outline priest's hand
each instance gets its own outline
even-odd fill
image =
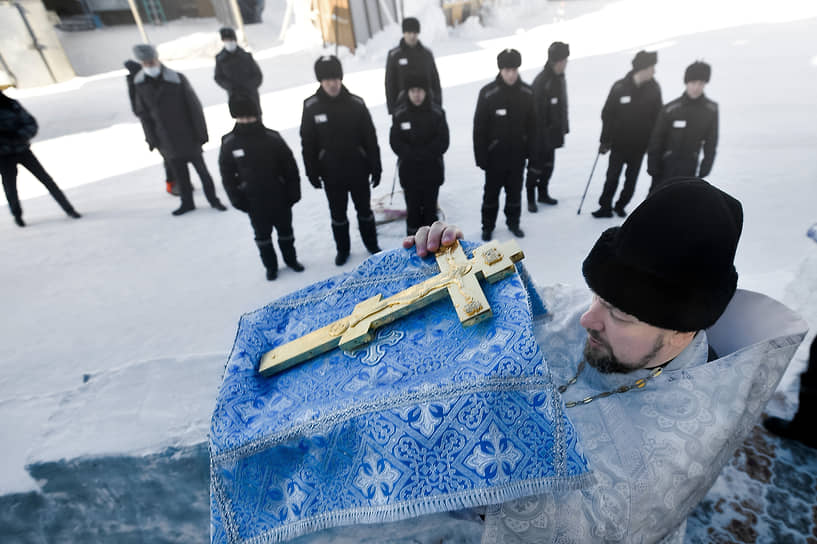
[[[457,227],[453,225],[448,225],[439,221],[435,221],[431,226],[425,226],[420,228],[415,235],[407,236],[403,241],[403,247],[407,249],[415,245],[417,254],[421,257],[427,256],[428,254],[436,252],[440,247],[453,245],[455,241],[464,237],[462,231]]]

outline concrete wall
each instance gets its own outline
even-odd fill
[[[25,20],[16,5],[11,3],[0,3],[0,52],[6,65],[20,88],[41,86],[63,81],[73,78],[75,74],[59,41],[47,11],[40,0],[18,0],[25,15]],[[26,25],[26,19],[40,47],[39,52]]]

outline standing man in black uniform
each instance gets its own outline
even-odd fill
[[[500,192],[505,188],[505,204],[504,211],[508,228],[516,237],[523,237],[524,233],[520,227],[522,185],[526,159],[530,158],[536,132],[532,88],[519,77],[518,68],[521,64],[521,55],[516,49],[505,49],[496,57],[500,71],[495,80],[480,90],[474,118],[473,141],[476,165],[485,171],[485,184],[481,211],[482,219],[482,240],[491,240],[498,213]]]
[[[393,116],[393,122],[390,133],[390,145],[398,157],[400,184],[404,191],[407,211],[406,223],[408,236],[413,235],[421,226],[430,225],[437,220],[437,200],[440,187],[444,181],[444,169],[443,154],[447,151],[449,144],[449,131],[444,110],[431,100],[428,81],[424,74],[407,74],[405,80],[408,100],[397,108]]]
[[[20,164],[30,171],[45,187],[68,216],[77,219],[82,217],[73,207],[64,194],[44,168],[30,149],[30,141],[38,132],[38,125],[35,118],[17,101],[7,96],[0,89],[0,175],[11,214],[19,227],[25,227],[17,189],[17,165]]]
[[[534,212],[538,211],[537,202],[555,206],[559,201],[549,196],[548,185],[554,169],[555,149],[564,146],[564,137],[569,131],[567,95],[565,73],[569,52],[569,44],[557,41],[548,46],[548,59],[543,69],[535,78],[532,87],[533,88],[537,138],[534,155],[528,169],[526,182],[528,210]],[[538,187],[538,197],[535,195]]]
[[[150,149],[158,148],[163,157],[168,160],[180,189],[181,206],[171,213],[178,216],[195,209],[187,163],[192,162],[201,180],[205,195],[212,208],[222,211],[227,211],[216,195],[215,186],[204,162],[201,146],[209,140],[202,106],[186,77],[168,68],[159,62],[155,48],[148,44],[134,46],[134,55],[142,64],[142,70],[134,76],[134,112],[140,119]]]
[[[608,218],[613,216],[613,210],[620,218],[627,215],[625,208],[634,194],[636,183],[653,127],[663,104],[659,84],[654,80],[655,66],[657,59],[657,53],[640,50],[632,61],[632,70],[623,78],[615,82],[609,93],[601,114],[603,124],[600,139],[599,153],[604,154],[611,151],[603,191],[599,201],[600,208],[591,214],[594,218]],[[624,186],[614,207],[612,201],[617,189],[622,169],[626,165]]]
[[[347,261],[350,253],[349,223],[347,217],[348,198],[350,194],[357,213],[358,225],[364,245],[371,254],[379,252],[374,214],[371,210],[369,180],[373,188],[379,185],[382,171],[378,141],[372,119],[363,99],[350,93],[342,83],[343,74],[341,63],[335,55],[320,57],[315,64],[315,73],[320,85],[316,93],[305,100],[300,130],[304,165],[309,182],[317,189],[324,188],[328,200],[337,252],[334,264],[341,266]]]
[[[238,46],[235,31],[229,27],[220,28],[220,34],[224,47],[215,57],[215,69],[214,78],[217,84],[228,92],[228,99],[238,92],[254,99],[260,112],[260,99],[258,90],[262,82],[263,78],[260,68],[249,52]]]
[[[387,107],[389,114],[393,115],[400,101],[400,95],[406,91],[406,74],[411,73],[423,74],[428,81],[432,101],[438,105],[442,106],[442,94],[439,77],[434,58],[433,53],[419,41],[420,25],[419,20],[413,17],[403,19],[402,25],[403,37],[398,46],[390,50],[387,57],[385,80]]]
[[[661,110],[650,139],[648,154],[648,172],[652,177],[650,193],[671,178],[681,176],[688,177],[692,176],[705,177],[710,173],[714,162],[718,136],[718,104],[704,95],[704,89],[711,76],[711,66],[704,62],[697,61],[686,68],[684,79],[686,89],[682,96],[666,104]],[[699,162],[699,155],[703,148],[703,159]]]
[[[277,278],[278,264],[272,240],[273,226],[278,233],[278,244],[285,263],[296,272],[304,271],[304,267],[297,259],[295,250],[291,208],[301,197],[299,172],[291,150],[278,132],[265,127],[259,119],[260,113],[253,97],[234,93],[229,100],[230,113],[237,121],[234,129],[222,137],[219,164],[223,185],[233,206],[242,211],[248,213],[261,259],[266,269],[266,278],[271,281]]]

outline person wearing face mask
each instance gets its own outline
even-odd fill
[[[440,81],[433,53],[419,41],[420,23],[416,17],[407,17],[402,22],[402,28],[403,36],[398,45],[388,52],[385,77],[385,87],[388,113],[393,115],[407,89],[405,79],[408,73],[424,75],[428,82],[428,92],[432,101],[440,107],[442,103],[442,93]]]
[[[499,72],[494,81],[484,86],[479,93],[473,124],[473,147],[477,166],[485,171],[484,193],[481,210],[482,220],[482,240],[487,241],[491,240],[498,214],[500,192],[505,189],[505,204],[504,211],[508,228],[516,237],[523,237],[524,233],[520,227],[522,181],[526,160],[531,157],[536,131],[534,114],[533,91],[529,85],[521,80],[518,69],[521,64],[521,55],[516,49],[504,49],[497,57]]]
[[[236,121],[235,129],[223,136],[219,157],[219,164],[223,185],[233,206],[249,215],[259,253],[266,270],[267,281],[277,279],[278,263],[272,240],[273,227],[277,232],[279,249],[287,266],[300,273],[305,269],[297,259],[294,243],[291,208],[301,197],[299,171],[291,150],[279,133],[264,126],[260,119],[257,106],[251,97],[235,93],[228,102],[231,115]]]
[[[212,208],[221,211],[227,210],[217,197],[214,184],[203,159],[201,146],[209,140],[202,106],[186,77],[179,73],[166,67],[159,61],[156,49],[150,44],[140,44],[133,48],[134,56],[142,65],[142,70],[134,76],[134,112],[140,119],[149,149],[157,148],[170,165],[180,189],[181,206],[171,213],[178,216],[194,210],[193,191],[188,170],[187,163],[191,162],[199,175],[205,195]]]
[[[685,91],[682,96],[666,104],[661,110],[651,135],[648,150],[648,172],[652,177],[651,193],[671,178],[678,176],[692,176],[707,177],[712,170],[718,141],[719,123],[718,104],[704,95],[704,89],[711,77],[711,66],[705,62],[697,61],[687,67],[684,77]],[[702,149],[704,158],[698,160]]]
[[[400,184],[404,191],[407,213],[406,219],[407,235],[413,235],[422,225],[429,225],[437,220],[437,200],[440,187],[444,180],[444,167],[443,156],[449,145],[449,131],[444,110],[431,100],[428,80],[424,74],[410,74],[405,77],[407,101],[394,112],[390,136],[390,145],[398,157]]]
[[[220,28],[220,34],[223,45],[223,49],[215,56],[215,69],[214,78],[217,84],[228,92],[228,99],[237,93],[253,98],[261,112],[258,88],[262,85],[263,76],[259,66],[250,53],[238,46],[235,30],[229,27]]]
[[[378,243],[375,219],[370,202],[370,187],[377,187],[381,179],[382,169],[376,132],[369,112],[363,99],[349,92],[342,82],[343,72],[341,62],[335,55],[326,55],[319,58],[314,65],[315,77],[321,83],[316,92],[304,101],[300,131],[304,166],[311,185],[317,189],[324,188],[330,209],[331,223],[337,251],[334,263],[338,266],[345,264],[350,254],[349,222],[347,216],[348,199],[350,195],[356,210],[359,230],[364,245],[372,255],[381,251]]]

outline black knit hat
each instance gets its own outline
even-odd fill
[[[405,75],[404,81],[404,88],[407,90],[411,88],[421,88],[427,91],[429,90],[429,81],[426,75],[422,73],[418,72],[410,72]]]
[[[709,82],[711,75],[711,65],[701,61],[696,61],[687,67],[684,76],[684,83],[687,83],[691,81],[700,81]]]
[[[317,80],[321,81],[325,79],[343,79],[343,72],[340,60],[334,55],[325,55],[318,58],[314,65],[314,69]]]
[[[632,66],[634,71],[639,71],[643,69],[648,68],[657,64],[657,52],[648,52],[644,50],[640,50],[635,56],[632,61]]]
[[[608,229],[601,235],[583,263],[583,273],[589,287],[598,295],[617,308],[653,326],[676,331],[689,332],[708,328],[720,317],[735,292],[738,275],[734,266],[734,259],[743,224],[742,206],[739,201],[699,178],[676,178],[652,194],[633,211],[621,226]]]
[[[222,27],[219,32],[220,32],[220,36],[222,41],[229,40],[236,41],[237,39],[236,34],[234,29],[229,27]]]
[[[418,19],[414,17],[408,17],[402,20],[402,32],[407,32],[420,33],[420,23]]]
[[[548,49],[548,61],[554,63],[568,58],[570,54],[569,46],[567,43],[556,41],[551,44]]]
[[[244,117],[257,117],[259,114],[259,108],[255,101],[250,97],[244,94],[236,93],[229,97],[228,105],[230,113],[233,118]]]
[[[508,68],[518,68],[521,64],[521,56],[520,52],[514,49],[508,48],[500,52],[497,57],[497,64],[499,69]]]

